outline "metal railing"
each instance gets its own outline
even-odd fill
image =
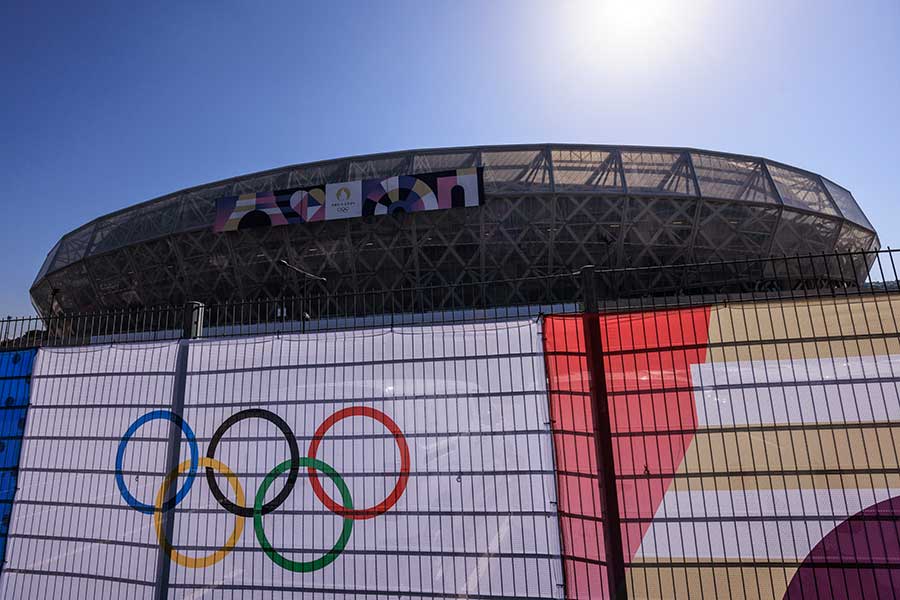
[[[894,357],[900,356],[900,299],[895,251],[888,250],[702,264],[601,270],[588,266],[577,271],[527,280],[467,283],[451,288],[425,287],[216,304],[150,308],[95,314],[9,319],[0,324],[2,349],[226,337],[428,325],[474,324],[543,316],[543,346],[515,350],[507,331],[505,361],[544,356],[547,394],[529,391],[529,414],[549,405],[549,421],[514,434],[552,437],[553,465],[526,454],[511,460],[519,474],[555,477],[555,485],[543,479],[530,491],[557,498],[556,509],[524,516],[559,517],[561,549],[541,559],[563,561],[562,593],[569,598],[624,597],[855,596],[863,577],[898,577],[900,558],[889,554],[898,535],[900,507],[884,506],[900,488],[900,463],[896,440],[900,438],[900,372],[893,372]],[[352,344],[318,335],[324,356],[340,355],[344,365],[366,360],[389,370],[407,358],[355,356]],[[464,368],[449,379],[485,379],[488,391],[458,393],[467,411],[494,396],[513,394],[490,389],[493,374]],[[514,473],[506,468],[459,464],[460,471],[413,472],[414,477],[452,476],[456,482]],[[496,432],[465,429],[443,432],[469,451]],[[859,527],[879,530],[835,551],[833,534],[857,539]],[[60,401],[73,411],[81,407],[78,387]],[[228,406],[239,407],[248,401],[239,389],[229,390]],[[204,386],[193,387],[200,413],[219,405],[198,403]],[[460,349],[458,358],[483,359],[473,347]],[[421,595],[458,597],[458,588]],[[520,296],[523,282],[542,293]],[[512,549],[496,551],[504,558],[522,558]],[[431,440],[436,434],[426,430],[409,434]],[[418,326],[414,334],[426,340],[430,330]],[[465,511],[450,498],[450,515]],[[390,548],[378,552],[401,556],[406,550]],[[278,400],[283,407],[301,403],[295,398]],[[96,441],[89,432],[77,439],[88,444]],[[490,587],[472,597],[495,597]],[[246,590],[257,589],[247,572]],[[252,440],[269,440],[261,429]],[[198,357],[211,350],[198,343]],[[43,497],[25,501],[43,507]],[[444,557],[441,550],[420,553]]]
[[[428,286],[334,294],[315,293],[300,297],[249,300],[202,305],[144,307],[83,314],[62,314],[45,317],[8,317],[0,323],[0,348],[9,349],[135,341],[313,331],[422,324],[433,324],[518,318],[527,315],[577,312],[585,306],[586,285],[597,302],[598,312],[613,312],[635,308],[685,306],[726,301],[857,294],[893,291],[898,287],[897,250],[884,250],[688,264],[595,270],[590,264],[576,271],[540,277],[464,283],[452,287]],[[529,294],[521,292],[528,285]]]

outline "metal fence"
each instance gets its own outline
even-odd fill
[[[593,301],[600,312],[780,298],[872,293],[897,290],[896,251],[884,250],[633,268],[598,269],[589,264],[577,270],[547,276],[443,286],[429,286],[337,294],[312,293],[304,296],[202,305],[154,306],[84,314],[57,314],[44,317],[8,317],[0,323],[0,349],[79,345],[117,341],[140,341],[285,332],[319,331],[409,324],[463,322],[515,318],[527,315],[575,313]]]
[[[409,333],[398,356],[440,345],[428,328],[469,327],[479,341],[479,326],[531,320],[541,324],[542,349],[512,329],[502,334],[504,350],[495,357],[477,345],[455,347],[437,359],[442,372],[414,373],[428,381],[481,381],[486,392],[416,391],[384,398],[402,415],[417,401],[438,403],[453,431],[409,430],[410,438],[457,449],[464,462],[437,457],[432,468],[413,469],[409,479],[422,481],[420,510],[398,515],[406,525],[422,519],[455,531],[452,519],[470,520],[489,542],[489,553],[470,551],[464,538],[429,546],[426,534],[406,541],[410,548],[367,547],[349,552],[380,574],[334,594],[393,598],[390,584],[400,570],[419,582],[432,577],[437,563],[464,572],[460,586],[448,579],[406,592],[409,597],[861,597],[900,596],[900,437],[900,298],[894,250],[651,268],[581,271],[528,280],[546,301],[535,303],[515,296],[522,282],[371,292],[202,306],[195,304],[101,314],[7,319],[0,327],[3,350],[193,339],[198,364],[217,353],[213,338],[234,338],[233,361],[245,360],[247,335],[308,333],[316,349],[302,360],[325,360],[351,368],[396,369],[407,359],[362,355],[341,334],[374,327]],[[219,410],[205,388],[242,370],[190,365],[185,357],[186,417],[200,421]],[[199,582],[166,574],[164,595],[211,586],[234,593],[288,593],[291,587],[255,579],[250,570]],[[70,360],[61,371],[36,375],[44,387],[57,384],[54,409],[79,410],[79,363]],[[34,439],[103,444],[116,432],[58,430],[64,421],[46,420]],[[454,491],[441,498],[445,478],[451,486],[497,480],[494,502],[487,507]],[[378,444],[347,476],[399,475],[394,466],[366,462],[385,452]],[[546,371],[521,390],[507,381],[513,371],[522,372],[540,356]],[[234,450],[227,461],[240,479],[266,476]],[[106,595],[131,594],[147,582],[112,578]],[[562,577],[547,592],[541,573],[556,559],[562,562]],[[240,441],[262,444],[278,438],[258,428],[241,431]],[[521,448],[546,443],[552,446],[552,463]],[[46,507],[46,491],[16,499],[27,506]],[[557,517],[560,541],[553,544],[541,522]],[[473,418],[496,397],[504,399],[486,422]],[[184,546],[210,553],[196,527]],[[48,533],[17,531],[10,540],[46,540]],[[46,589],[62,595],[65,580],[48,578]],[[47,469],[23,465],[23,476],[46,476]],[[240,408],[249,402],[231,390],[228,405]],[[165,475],[178,460],[166,460],[150,475]],[[22,580],[13,589],[25,595],[39,590]],[[505,464],[489,457],[496,439]],[[132,402],[151,409],[157,401],[149,396]],[[63,478],[71,465],[48,470]],[[464,574],[488,570],[485,580]],[[282,403],[295,416],[300,404]],[[207,510],[195,502],[183,512]],[[348,431],[345,439],[360,439],[361,432]],[[200,443],[215,437],[198,431]],[[546,412],[546,423],[531,422]],[[545,377],[546,391],[534,384]]]

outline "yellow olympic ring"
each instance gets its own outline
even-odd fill
[[[174,548],[165,537],[162,527],[161,517],[163,501],[172,482],[178,474],[189,470],[191,466],[191,459],[183,462],[174,470],[166,476],[158,492],[155,504],[154,519],[157,536],[162,547],[172,560],[178,564],[188,568],[202,568],[213,565],[222,560],[236,545],[243,531],[245,517],[236,515],[235,528],[223,546],[218,550],[209,556],[196,558],[183,555]],[[207,467],[219,472],[227,478],[229,484],[235,493],[238,505],[244,505],[245,499],[244,493],[239,481],[233,472],[224,464],[214,459],[202,456],[199,460],[199,467]]]

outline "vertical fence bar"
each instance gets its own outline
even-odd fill
[[[585,302],[582,318],[594,437],[601,513],[608,586],[610,598],[627,599],[627,591],[613,449],[606,378],[601,335],[596,284],[596,275],[593,265],[582,269]]]
[[[184,305],[181,338],[178,343],[171,410],[178,419],[183,418],[188,363],[189,341],[202,335],[203,304],[196,302],[189,302]],[[167,600],[168,596],[171,562],[165,544],[160,543],[157,559],[157,575],[154,600]],[[162,524],[163,538],[173,544],[173,535],[175,515],[175,497],[179,487],[178,476],[169,485],[167,495],[162,504]],[[182,428],[173,421],[170,425],[166,464],[166,473],[177,472],[180,459]]]

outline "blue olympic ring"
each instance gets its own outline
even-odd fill
[[[156,410],[142,416],[132,423],[121,439],[118,446],[115,464],[115,479],[120,492],[123,498],[129,506],[145,514],[153,514],[156,510],[155,505],[142,503],[135,499],[128,490],[122,473],[125,449],[129,440],[142,425],[153,420],[168,420],[180,427],[187,438],[190,448],[191,458],[190,469],[186,480],[175,496],[162,505],[162,511],[168,511],[181,501],[189,492],[194,480],[198,468],[199,456],[199,450],[194,433],[188,424],[179,416],[169,410]]]

